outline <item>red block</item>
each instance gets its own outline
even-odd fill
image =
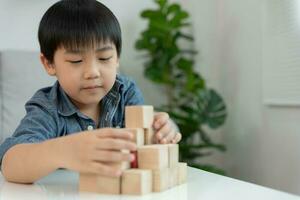
[[[134,159],[131,163],[131,168],[138,168],[138,162],[137,155],[137,151],[133,151],[131,152],[134,156]]]

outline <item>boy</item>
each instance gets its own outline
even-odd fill
[[[122,172],[107,165],[112,162],[133,161],[133,156],[128,153],[121,153],[121,149],[135,150],[136,146],[131,141],[132,135],[122,129],[107,127],[124,127],[124,111],[126,105],[136,105],[143,104],[142,94],[135,84],[129,78],[117,74],[121,49],[121,31],[118,21],[109,9],[95,0],[63,0],[56,3],[47,10],[40,22],[38,34],[41,52],[40,59],[46,71],[49,75],[58,77],[56,83],[51,87],[40,89],[25,105],[27,113],[12,136],[6,139],[0,147],[1,172],[8,181],[23,183],[31,183],[59,168],[64,168],[81,172],[86,172],[119,177]],[[176,143],[180,141],[182,135],[176,132],[176,125],[171,121],[166,113],[156,113],[153,125],[156,131],[156,138],[159,143]]]

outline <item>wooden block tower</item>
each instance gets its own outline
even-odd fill
[[[153,192],[160,192],[186,182],[187,172],[187,164],[178,162],[179,149],[178,144],[155,144],[154,130],[152,128],[154,116],[154,111],[153,106],[142,106],[127,106],[125,109],[125,129],[134,134],[134,141],[137,145],[137,152],[131,152],[137,157],[131,165],[127,163],[120,163],[114,166],[120,167],[123,171],[122,176],[118,178],[107,177],[91,174],[80,174],[79,190],[83,191],[110,194],[118,194],[141,195]]]

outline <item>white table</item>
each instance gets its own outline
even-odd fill
[[[109,195],[104,195],[78,192],[78,173],[66,170],[58,170],[54,172],[32,185],[17,184],[6,182],[0,173],[0,200],[14,200],[18,199],[25,200],[49,200],[53,199],[58,200],[62,199],[95,200],[121,200],[126,199],[130,200],[137,199],[147,200],[151,199],[160,200],[182,200],[189,199],[193,200],[197,199],[202,200],[264,200],[268,199],[273,200],[300,200],[300,197],[253,184],[226,177],[210,173],[204,171],[188,167],[188,179],[187,183],[160,193],[152,193],[147,195],[141,196]]]

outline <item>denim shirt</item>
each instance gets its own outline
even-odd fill
[[[93,128],[112,127],[124,127],[124,114],[126,105],[142,105],[144,101],[142,94],[133,80],[123,75],[118,74],[115,82],[112,88],[100,102],[100,113],[98,127],[97,127],[92,119],[80,112],[70,100],[57,81],[52,87],[43,88],[37,91],[31,99],[25,104],[26,114],[11,137],[8,137],[0,146],[0,165],[1,167],[3,157],[7,150],[17,144],[26,143],[38,143],[49,139],[63,136],[86,130]]]

